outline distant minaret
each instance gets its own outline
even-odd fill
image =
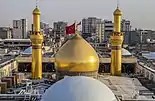
[[[34,29],[30,36],[30,38],[32,42],[32,79],[39,80],[37,79],[42,79],[42,48],[43,38],[43,34],[40,30],[40,11],[37,6],[36,7],[33,11],[33,29]]]
[[[113,14],[114,16],[114,31],[111,36],[110,38],[111,42],[111,50],[112,48],[111,53],[111,75],[116,76],[120,76],[121,74],[121,70],[122,66],[121,68],[122,62],[122,49],[123,37],[123,33],[121,31],[121,19],[122,13],[117,4],[117,9],[115,10]]]

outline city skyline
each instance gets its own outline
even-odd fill
[[[75,20],[79,21],[83,19],[83,18],[92,17],[97,17],[103,19],[113,20],[113,16],[112,14],[115,9],[117,4],[117,0],[96,0],[89,2],[89,0],[43,0],[39,0],[39,7],[41,11],[42,15],[41,16],[41,20],[52,25],[54,21],[65,21],[69,22],[69,24],[74,22]],[[120,7],[123,13],[123,18],[131,21],[132,27],[135,28],[154,29],[155,29],[155,23],[154,25],[155,19],[155,14],[153,14],[155,9],[154,5],[155,1],[153,0],[149,0],[149,2],[145,0],[127,0],[129,1],[120,0]],[[35,7],[36,3],[35,0],[16,0],[16,2],[12,0],[1,0],[0,7],[1,17],[0,22],[0,26],[8,26],[12,27],[13,20],[21,19],[24,18],[28,19],[29,28],[32,22],[32,11]]]

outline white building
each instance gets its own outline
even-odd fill
[[[96,26],[96,32],[98,39],[99,37],[99,40],[100,44],[104,39],[104,22],[100,21],[102,22],[98,22]]]
[[[123,32],[130,31],[131,31],[131,22],[128,20],[123,19],[121,22],[121,29]]]
[[[42,30],[47,29],[49,28],[49,24],[48,23],[40,22],[40,26]]]
[[[82,33],[84,38],[85,38],[93,36],[94,33],[98,38],[100,43],[101,42],[102,42],[104,34],[104,22],[102,21],[103,20],[95,17],[89,17],[87,18],[82,19]]]
[[[96,27],[97,23],[102,22],[102,19],[99,19],[95,17],[90,17],[82,19],[82,33],[91,33],[89,34],[93,33],[96,33]]]
[[[27,37],[27,20],[25,19],[22,19],[18,20],[13,20],[13,38],[16,39],[26,39]]]
[[[114,27],[114,23],[112,21],[108,20],[104,20],[104,40],[107,41],[108,41],[108,40],[110,37],[110,35],[113,31]]]
[[[66,36],[66,32],[67,22],[61,21],[57,21],[59,22],[54,22],[53,25],[54,35],[58,37],[65,36]]]

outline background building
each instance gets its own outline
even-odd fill
[[[50,33],[49,31],[50,31],[51,28],[50,27],[48,23],[45,23],[45,22],[40,22],[40,28],[44,35],[46,35]],[[33,31],[34,30],[33,24],[31,24],[31,29]],[[28,34],[29,34],[29,33]],[[29,36],[29,35],[28,36]]]
[[[104,20],[104,41],[108,41],[110,37],[110,35],[113,31],[114,25],[112,21],[108,20]]]
[[[90,17],[82,19],[82,35],[86,40],[86,38],[91,37],[94,35],[98,36],[97,37],[100,41],[100,43],[103,39],[104,33],[103,29],[104,29],[103,23],[104,24],[102,20],[103,19],[99,19],[95,17]]]
[[[28,28],[27,20],[25,19],[21,19],[22,24],[21,22],[22,30],[22,38],[25,39],[27,38],[27,34]]]
[[[12,37],[12,28],[8,27],[0,27],[0,39],[11,39]]]
[[[143,44],[147,44],[148,42],[147,43],[148,39],[151,41],[155,40],[155,31],[150,30],[146,30],[138,29],[140,30],[126,31],[124,33],[124,44],[133,45],[142,43]]]
[[[67,24],[67,22],[59,21],[58,22],[54,22],[53,26],[54,28],[53,29],[55,37],[59,37],[59,38],[63,36],[65,36],[65,32],[67,31],[65,31]]]
[[[96,33],[98,38],[98,42],[101,43],[104,39],[104,22],[102,21],[98,22],[97,21],[96,29]]]
[[[96,33],[96,26],[98,21],[102,19],[99,19],[95,17],[90,17],[86,19],[82,19],[82,32],[83,34],[88,33],[93,34],[91,33]]]
[[[121,28],[122,32],[126,32],[124,31],[128,32],[126,31],[131,31],[131,26],[132,28],[131,23],[129,20],[122,19],[121,24]]]
[[[40,22],[40,25],[41,29],[44,29],[42,30],[47,29],[49,28],[49,24],[48,23]]]
[[[28,37],[27,34],[28,27],[27,26],[27,20],[25,19],[21,19],[19,20],[13,20],[13,38],[16,39],[26,39]]]

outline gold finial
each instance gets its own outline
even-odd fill
[[[119,4],[119,0],[117,0],[117,9],[115,10],[113,14],[116,15],[122,15],[122,13],[119,7],[120,5]]]
[[[117,8],[119,8],[119,0],[117,0]]]
[[[36,0],[36,8],[38,8],[38,0]]]
[[[33,14],[39,14],[40,16],[40,11],[38,7],[38,0],[36,0],[36,7],[33,11]]]

